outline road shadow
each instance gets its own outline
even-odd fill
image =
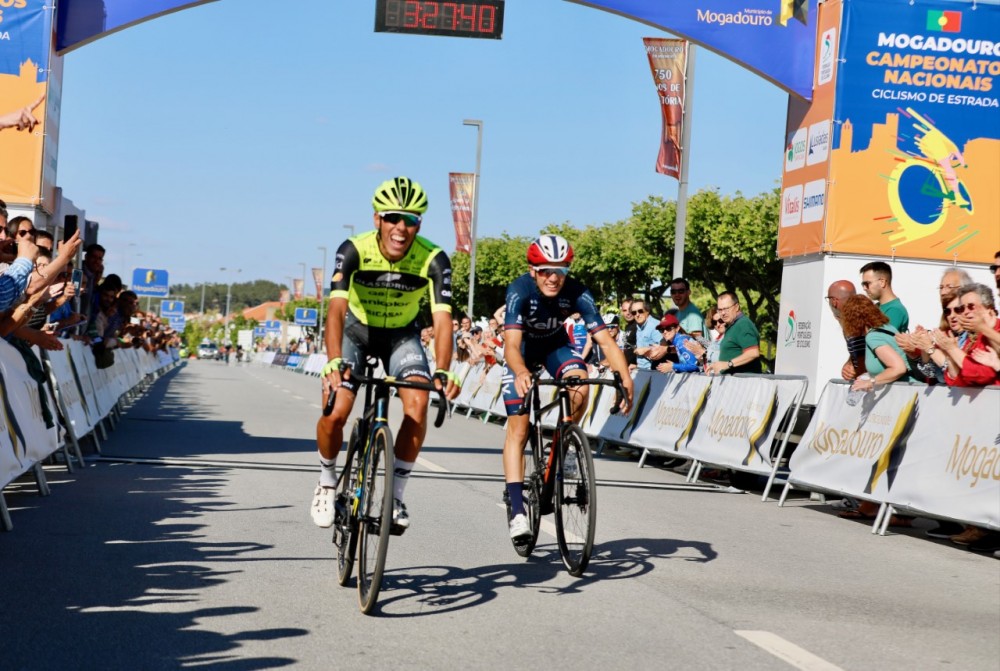
[[[242,649],[244,641],[291,639],[309,633],[303,628],[279,628],[239,631],[241,619],[259,608],[238,604],[217,608],[199,608],[199,593],[243,575],[240,564],[273,547],[251,540],[221,543],[204,541],[203,526],[191,518],[233,506],[219,494],[225,482],[220,469],[167,468],[124,464],[99,464],[70,476],[60,472],[53,496],[41,499],[28,488],[6,492],[8,504],[14,511],[16,531],[0,535],[0,553],[4,582],[0,624],[3,635],[2,667],[9,669],[176,669],[198,666],[235,671],[279,668],[297,661],[288,657],[248,657]],[[233,569],[218,570],[206,564],[231,561]]]
[[[648,573],[654,569],[656,560],[675,559],[704,563],[715,559],[718,553],[706,542],[653,538],[616,539],[596,546],[585,574],[564,585],[568,576],[555,543],[538,545],[527,560],[470,568],[462,568],[446,565],[410,567],[387,570],[383,578],[377,614],[387,618],[409,618],[439,615],[485,604],[496,598],[503,589],[530,589],[564,596],[580,593],[587,584],[598,581],[632,579]],[[357,584],[352,579],[351,588]]]

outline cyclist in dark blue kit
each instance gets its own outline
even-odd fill
[[[594,341],[602,347],[612,369],[620,374],[627,395],[622,408],[625,412],[631,406],[633,387],[625,357],[608,332],[588,288],[574,278],[567,277],[574,252],[568,242],[559,235],[543,235],[530,245],[527,252],[529,271],[512,282],[507,290],[502,391],[508,418],[503,458],[506,487],[511,509],[510,534],[514,540],[531,536],[523,502],[524,461],[523,452],[528,436],[529,416],[518,414],[532,380],[532,371],[543,366],[553,378],[587,377],[587,364],[573,350],[563,323],[569,315],[579,312]],[[574,421],[579,421],[585,412],[589,388],[581,386],[570,389]]]

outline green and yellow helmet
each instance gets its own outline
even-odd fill
[[[425,192],[419,183],[403,176],[385,181],[379,185],[374,194],[372,202],[375,212],[397,211],[410,212],[422,214],[428,210],[428,200]]]

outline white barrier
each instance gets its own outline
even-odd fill
[[[1000,388],[927,387],[904,384],[891,385],[865,395],[860,403],[848,404],[849,386],[834,380],[825,387],[811,422],[790,461],[791,475],[781,500],[791,487],[835,493],[926,514],[1000,530]],[[888,522],[888,510],[879,515]]]
[[[635,379],[650,377],[650,399],[646,404],[631,434],[630,443],[645,448],[638,464],[642,467],[649,453],[675,457],[694,458],[687,452],[687,444],[691,436],[695,423],[706,401],[713,379],[700,374],[680,373],[665,374],[640,370]]]
[[[89,348],[77,341],[62,340],[63,349],[44,353],[38,363],[47,362],[46,405],[54,421],[53,427],[46,427],[38,381],[31,377],[21,354],[5,341],[0,340],[0,465],[0,490],[16,478],[30,469],[34,469],[40,493],[47,494],[48,489],[40,463],[64,445],[63,438],[69,437],[81,462],[77,439],[89,433],[116,409],[120,398],[141,383],[149,374],[155,374],[177,361],[176,351],[151,354],[137,349],[116,349],[114,365],[100,371],[94,366],[93,355]],[[8,531],[13,527],[3,497],[0,491],[0,525]],[[70,458],[66,453],[66,467],[72,469]],[[65,433],[59,430],[60,425],[67,427]]]

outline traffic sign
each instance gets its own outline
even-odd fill
[[[258,326],[253,328],[253,338],[264,338],[266,335],[266,329],[262,326]]]
[[[177,301],[172,300],[168,301],[161,301],[160,306],[160,317],[175,317],[179,316],[183,317],[185,304],[183,301]]]
[[[183,331],[185,327],[186,323],[186,319],[183,314],[179,315],[170,315],[167,317],[170,327],[177,331]]]
[[[316,327],[318,318],[318,310],[310,308],[295,308],[294,322],[296,325]]]
[[[137,296],[165,297],[169,294],[168,271],[161,269],[155,269],[137,268],[133,270],[132,282],[130,288]]]
[[[281,333],[281,322],[277,320],[269,320],[264,322],[264,328],[267,333]]]

